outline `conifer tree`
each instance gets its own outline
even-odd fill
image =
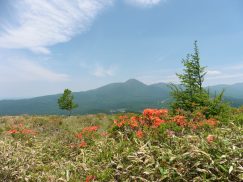
[[[203,84],[205,75],[206,75],[205,68],[200,65],[200,63],[199,50],[197,45],[197,41],[195,41],[194,44],[194,53],[192,54],[188,54],[186,58],[182,60],[182,63],[184,67],[183,72],[182,74],[176,74],[178,77],[180,81],[180,86],[172,85],[174,84],[171,85],[172,91],[171,93],[175,101],[172,104],[172,108],[173,110],[177,109],[181,109],[192,112],[200,106],[204,106],[208,104],[209,96],[208,92],[203,88]]]

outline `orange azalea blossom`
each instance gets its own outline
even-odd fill
[[[128,117],[126,116],[119,116],[119,119],[122,120],[128,119]]]
[[[126,121],[124,120],[117,124],[118,127],[123,127],[121,126],[125,125]]]
[[[9,134],[15,134],[20,132],[15,129],[13,129],[6,132]]]
[[[86,147],[87,145],[88,144],[84,141],[82,141],[79,145],[79,147]]]
[[[84,182],[90,182],[95,179],[95,176],[90,175],[86,177],[86,181]]]
[[[179,116],[175,116],[172,120],[172,121],[177,123],[178,125],[184,127],[182,126],[186,126],[187,122],[186,124],[185,116],[183,116],[177,115]]]
[[[167,116],[168,114],[168,109],[160,109],[156,112],[160,115],[158,116]]]
[[[207,120],[206,119],[206,124],[208,124],[210,126],[216,126],[218,122],[216,119],[212,118]]]
[[[143,111],[143,115],[146,117],[157,116],[158,117],[167,116],[168,112],[168,110],[166,109],[146,109]]]
[[[145,120],[144,119],[140,117],[138,120],[141,125],[145,125]]]
[[[82,139],[83,135],[82,133],[78,133],[77,135],[76,133],[76,136],[78,139]]]
[[[132,121],[136,121],[140,118],[136,116],[133,116],[130,118]]]
[[[144,117],[145,116],[149,116],[153,115],[154,111],[154,109],[145,109],[143,112]]]
[[[130,123],[129,123],[132,128],[138,127],[138,122],[135,120],[131,120]]]
[[[114,124],[115,122],[116,126],[121,127],[127,122],[124,120],[123,120],[120,122],[119,122],[116,120],[114,120]]]
[[[215,139],[216,138],[212,135],[208,135],[207,138],[208,143],[212,143]]]
[[[152,127],[155,128],[159,127],[162,123],[165,123],[166,121],[161,119],[157,117],[156,119],[155,117]]]
[[[82,132],[90,132],[97,131],[99,128],[99,126],[89,126],[91,127],[87,127],[83,128]]]
[[[142,131],[140,130],[139,129],[136,133],[136,136],[139,138],[143,138],[143,134],[144,135]]]

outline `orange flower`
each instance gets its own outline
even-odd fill
[[[141,116],[138,120],[140,124],[141,125],[145,125],[145,121]]]
[[[86,181],[84,182],[90,182],[95,179],[95,176],[90,175],[86,177]]]
[[[155,128],[159,127],[162,123],[165,123],[165,120],[163,120],[157,117],[157,119],[156,117],[153,123],[153,126],[151,127]]]
[[[136,120],[132,120],[130,123],[130,126],[133,128],[138,127],[138,122]]]
[[[144,117],[145,116],[149,116],[153,115],[154,111],[154,109],[145,109],[143,112]]]
[[[122,120],[119,124],[118,122],[117,125],[118,127],[122,127],[125,123],[124,119],[123,122]]]
[[[206,123],[210,126],[216,126],[218,122],[216,119],[212,118],[211,118],[207,120],[206,119]]]
[[[146,109],[143,111],[143,115],[146,117],[157,116],[158,117],[167,116],[168,112],[168,110],[166,109]]]
[[[130,119],[132,120],[130,121],[138,121],[139,119],[140,118],[136,116],[132,116]]]
[[[15,129],[13,129],[6,132],[9,134],[15,134],[20,132]]]
[[[86,147],[87,145],[88,144],[84,141],[82,141],[79,145],[79,147]]]
[[[83,137],[82,133],[78,133],[77,135],[76,133],[76,137],[79,139],[82,139],[82,135]]]
[[[215,139],[216,138],[212,135],[208,135],[207,138],[208,143],[212,143]]]
[[[157,113],[160,115],[158,116],[167,116],[168,113],[168,109],[160,109],[160,111],[159,109]]]
[[[182,116],[178,115],[174,117],[172,121],[175,122],[180,126],[186,126],[186,123],[185,116]]]
[[[83,128],[82,132],[83,131],[84,132],[88,131],[89,132],[97,131],[99,128],[99,126],[92,126],[88,127]]]
[[[140,130],[139,129],[136,133],[136,136],[139,138],[143,138],[143,132]]]

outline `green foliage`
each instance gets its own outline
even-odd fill
[[[74,96],[73,98],[72,91],[68,89],[65,89],[63,95],[59,97],[61,98],[58,99],[58,104],[60,109],[69,111],[69,115],[71,115],[72,110],[78,107],[78,105],[73,102]]]
[[[202,67],[200,63],[199,50],[197,45],[197,41],[195,41],[194,46],[194,54],[188,54],[186,59],[183,59],[182,62],[184,69],[182,74],[177,74],[178,77],[181,83],[180,86],[173,84],[170,85],[171,89],[171,94],[174,99],[174,102],[172,102],[171,106],[174,113],[179,109],[187,111],[194,112],[199,110],[203,112],[204,116],[205,114],[207,118],[214,116],[220,115],[227,110],[227,104],[223,103],[223,99],[224,91],[214,96],[216,97],[211,98],[210,94],[203,86],[204,78],[206,74],[205,67]]]
[[[219,117],[217,118],[221,121],[227,121],[229,118],[231,114],[231,107],[227,104],[229,103],[224,102],[223,97],[224,91],[221,92],[221,93],[212,98],[208,99],[207,104],[208,105],[201,108],[200,108],[202,112],[207,118],[214,117]]]
[[[106,131],[112,125],[111,121],[116,117],[113,115],[99,115],[73,116],[69,117],[59,116],[50,116],[0,117],[0,127],[4,131],[0,135],[0,181],[85,181],[88,176],[94,176],[94,181],[170,181],[230,181],[239,182],[243,180],[242,159],[242,126],[238,122],[243,120],[241,109],[233,111],[231,122],[224,123],[220,126],[209,129],[200,128],[200,132],[186,129],[182,131],[173,123],[169,123],[158,128],[150,133],[145,132],[148,136],[141,139],[135,137],[130,139],[124,138],[124,134],[120,132],[115,139],[112,134],[105,137],[94,138],[94,143],[89,144],[83,148],[73,148],[69,146],[78,139],[74,135],[85,127],[92,125],[100,125],[102,130]],[[28,141],[13,137],[5,132],[12,125],[20,124],[20,120],[23,124],[39,132]],[[214,136],[213,142],[208,142],[207,137],[210,135]],[[71,120],[75,128],[69,125]],[[53,130],[46,130],[51,127]],[[63,123],[61,126],[57,123]]]

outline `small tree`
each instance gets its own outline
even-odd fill
[[[73,98],[72,91],[68,89],[65,89],[63,95],[60,96],[58,100],[58,104],[60,109],[65,110],[67,110],[69,113],[69,117],[71,114],[73,109],[77,108],[79,106],[73,102],[74,96]]]
[[[217,115],[222,109],[224,105],[222,101],[223,97],[223,92],[214,98],[210,98],[209,91],[203,88],[203,84],[206,73],[205,68],[207,67],[202,67],[200,64],[199,50],[197,44],[197,41],[194,42],[194,54],[188,54],[186,58],[181,61],[184,67],[182,74],[176,74],[180,81],[180,85],[171,84],[171,88],[172,90],[171,94],[174,100],[171,105],[173,111],[176,111],[177,109],[181,109],[192,112],[196,110],[204,108],[204,111],[207,116],[212,115]],[[216,112],[215,108],[218,108]]]

